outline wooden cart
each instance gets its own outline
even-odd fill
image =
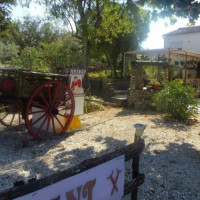
[[[74,96],[69,86],[69,78],[70,70],[66,70],[66,74],[59,74],[36,72],[24,70],[18,70],[12,69],[0,68],[0,123],[5,126],[8,127],[16,126],[25,123],[28,130],[31,135],[35,138],[40,140],[45,139],[54,135],[61,135],[66,131],[70,124],[74,115],[75,103]]]

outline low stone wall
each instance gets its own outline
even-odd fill
[[[142,109],[151,108],[152,106],[153,101],[153,97],[157,91],[155,90],[142,90],[136,89],[134,90],[130,88],[128,94],[128,102],[129,106],[134,107],[136,109]]]

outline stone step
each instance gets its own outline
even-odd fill
[[[118,97],[112,97],[113,102],[116,104],[117,104],[118,107],[122,107],[127,106],[127,97],[125,98],[126,97],[122,97],[116,98]]]
[[[128,91],[126,90],[114,90],[114,94],[117,95],[124,95],[128,93]]]
[[[129,82],[125,83],[126,82],[122,83],[118,82],[120,83],[109,83],[108,85],[109,87],[113,87],[117,90],[124,90],[128,88],[129,86]]]
[[[127,99],[127,96],[129,95],[125,94],[116,94],[115,93],[114,98],[123,99]]]

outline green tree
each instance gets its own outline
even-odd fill
[[[92,50],[95,52],[101,52],[101,54],[105,54],[109,64],[112,69],[113,75],[114,77],[118,76],[116,70],[118,66],[118,62],[120,55],[129,50],[134,50],[138,49],[141,43],[147,36],[149,29],[150,18],[149,13],[139,8],[134,5],[126,4],[115,4],[111,3],[104,7],[102,14],[102,21],[99,28],[94,30],[94,35],[93,37],[95,41]],[[122,74],[122,66],[120,66],[121,72]]]
[[[7,38],[12,41],[16,43],[20,48],[22,50],[26,47],[37,47],[42,42],[50,43],[51,42],[56,41],[60,34],[58,29],[48,21],[43,22],[43,20],[39,18],[32,18],[29,16],[25,16],[22,22],[19,20],[10,24],[8,28],[7,34]]]
[[[41,42],[49,43],[57,41],[58,38],[63,36],[61,34],[63,31],[55,27],[56,26],[51,23],[47,21],[47,22],[42,23],[39,31],[40,34]]]
[[[10,22],[9,13],[10,15],[11,6],[15,4],[16,1],[14,0],[1,0],[0,3],[0,37],[2,33],[2,32],[6,30],[7,27]]]
[[[1,63],[5,63],[11,60],[12,57],[17,57],[19,51],[17,46],[13,43],[11,43],[7,41],[0,41],[0,61]]]
[[[102,20],[102,13],[106,4],[113,3],[113,6],[116,2],[120,3],[124,2],[130,5],[131,4],[138,8],[144,5],[146,5],[153,8],[152,16],[156,14],[155,13],[170,17],[175,15],[182,17],[187,17],[191,20],[197,19],[199,15],[199,11],[198,13],[200,3],[193,0],[149,0],[136,0],[138,1],[132,0],[123,1],[97,0],[62,0],[58,1],[50,0],[45,0],[46,4],[49,9],[51,14],[68,22],[68,24],[73,28],[71,29],[76,31],[76,35],[81,37],[83,45],[83,54],[82,52],[83,67],[87,69],[88,62],[88,58],[91,46],[92,46],[91,39],[88,34],[91,30],[99,28],[101,24]],[[90,22],[92,18],[92,23]],[[111,30],[111,34],[113,33]],[[115,30],[118,31],[118,29]]]
[[[146,5],[153,8],[153,10],[152,14],[155,16],[171,17],[175,16],[179,17],[188,18],[190,22],[193,22],[199,18],[200,12],[199,13],[200,7],[200,1],[190,0],[137,0],[137,4],[140,5]],[[133,1],[136,2],[134,0],[130,0],[133,2]]]
[[[82,67],[86,69],[87,69],[88,63],[89,54],[91,46],[92,45],[88,34],[90,31],[91,27],[95,28],[99,27],[101,20],[101,14],[104,4],[109,0],[62,0],[58,1],[50,0],[45,0],[47,6],[51,14],[56,17],[68,22],[68,24],[72,27],[72,31],[73,33],[75,29],[75,35],[81,39],[83,48],[82,49]],[[90,24],[90,20],[93,15],[93,12],[97,13],[96,14],[92,24]]]
[[[34,47],[27,47],[23,49],[19,57],[17,58],[12,58],[12,64],[14,68],[21,68],[30,70],[35,71],[49,71],[49,70],[46,65],[44,65],[42,60],[41,57],[41,52],[39,51]]]
[[[40,46],[41,57],[46,66],[51,70],[51,71],[56,72],[60,69],[62,69],[66,68],[70,66],[79,66],[81,62],[81,47],[79,39],[72,37],[70,33],[65,33],[61,35],[61,36],[56,42],[46,43],[41,43]]]
[[[119,4],[113,3],[107,3],[104,7],[102,11],[101,16],[102,17],[101,22],[98,28],[91,27],[89,34],[93,41],[93,48],[97,48],[97,51],[101,51],[105,53],[108,62],[112,70],[112,73],[115,78],[117,76],[116,69],[117,64],[117,60],[121,51],[121,41],[126,36],[124,35],[129,34],[132,32],[134,25],[135,25],[133,21],[131,21],[130,17],[124,6]],[[95,17],[91,18],[91,23],[93,23],[92,19]]]
[[[23,49],[19,57],[14,59],[12,59],[12,64],[17,68],[25,68],[30,70],[39,71],[46,71],[57,72],[66,68],[69,66],[75,66],[81,63],[81,47],[79,39],[72,37],[70,33],[63,33],[57,40],[56,42],[45,43],[43,42],[38,45],[40,46],[34,47],[27,47]]]
[[[23,22],[22,22],[18,20],[16,23],[17,25],[17,29],[16,34],[17,32],[16,39],[16,44],[20,46],[21,50],[25,48],[26,47],[34,47],[38,46],[41,41],[40,32],[40,28],[41,20],[38,18],[32,18],[28,16],[25,16]]]

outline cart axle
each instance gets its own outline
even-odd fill
[[[58,115],[59,112],[57,108],[50,108],[50,113],[55,116]]]

